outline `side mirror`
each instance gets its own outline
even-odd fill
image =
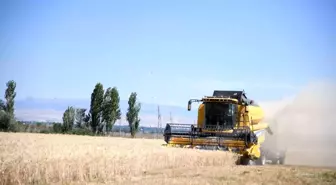
[[[189,99],[188,104],[188,111],[192,110],[191,109],[191,101]]]
[[[268,126],[266,129],[267,132],[271,135],[273,135],[273,133],[272,129]]]
[[[250,104],[253,104],[255,102],[252,100],[251,99]]]

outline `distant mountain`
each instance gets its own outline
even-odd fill
[[[18,100],[15,102],[16,112],[16,116],[19,120],[32,121],[61,121],[64,110],[69,106],[73,106],[79,108],[86,108],[89,110],[90,103],[90,99],[48,99],[26,98],[28,99]],[[160,105],[160,109],[162,120],[162,125],[163,125],[170,120],[170,112],[172,115],[174,122],[188,123],[192,124],[196,117],[196,111],[187,111],[187,108],[176,106]],[[157,126],[157,105],[153,104],[143,103],[141,101],[141,110],[140,114],[141,118],[143,124],[147,126]],[[122,112],[124,117],[127,110],[128,104],[126,100],[121,100],[120,105]],[[122,124],[126,124],[125,120],[122,120]]]

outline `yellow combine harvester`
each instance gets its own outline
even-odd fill
[[[197,99],[191,99],[188,103],[188,111],[192,110],[190,105],[194,102],[201,102],[198,109],[198,114],[197,125],[183,124],[167,123],[164,132],[164,139],[167,146],[178,147],[186,147],[206,149],[228,150],[240,154],[239,164],[248,165],[253,164],[264,165],[266,161],[265,155],[261,148],[261,144],[265,141],[265,135],[266,131],[271,134],[268,124],[263,122],[264,114],[262,108],[253,101],[247,98],[244,91],[221,91],[215,90],[212,96],[206,96],[199,100]]]

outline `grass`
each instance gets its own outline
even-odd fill
[[[161,184],[267,184],[336,184],[335,172],[327,169],[301,167],[275,166],[238,166],[234,164],[236,156],[230,153],[217,151],[204,151],[188,149],[165,148],[161,146],[163,140],[117,138],[113,137],[99,137],[64,135],[17,133],[0,133],[0,184]]]

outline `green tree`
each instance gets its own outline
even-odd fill
[[[11,80],[6,83],[7,88],[5,92],[6,105],[6,109],[7,115],[8,113],[11,118],[14,118],[14,111],[15,103],[16,91],[15,93],[16,86],[16,82],[12,80]]]
[[[85,120],[86,113],[85,115],[86,109],[79,108],[79,109],[74,110],[76,111],[75,121],[76,119],[76,127],[79,128],[83,128]]]
[[[15,90],[16,86],[16,82],[13,80],[9,80],[11,81],[8,81],[6,85],[7,87],[5,94],[6,104],[6,109],[7,115],[8,113],[11,118],[14,118],[14,107],[16,94]]]
[[[101,83],[97,83],[91,95],[91,101],[90,108],[91,120],[90,122],[93,133],[97,134],[98,130],[100,133],[102,130],[102,109],[104,97],[104,89],[102,84]]]
[[[141,104],[139,103],[137,103],[137,94],[136,92],[132,92],[129,98],[128,103],[128,111],[126,115],[127,119],[127,120],[129,124],[131,135],[134,139],[136,133],[138,130],[140,122],[139,113],[141,108]]]
[[[102,121],[105,126],[106,124],[106,131],[109,129],[107,128],[111,121],[111,114],[112,110],[111,103],[112,99],[111,101],[111,89],[110,87],[106,89],[104,96],[102,107]]]
[[[10,116],[6,111],[2,110],[0,110],[0,131],[4,131],[6,132],[10,130],[11,126],[13,124],[12,120],[13,121]]]
[[[63,131],[63,127],[61,123],[53,123],[52,131],[55,133],[61,133]]]
[[[75,120],[75,109],[71,106],[67,108],[63,114],[63,131],[66,132],[72,130]]]
[[[107,89],[104,96],[103,111],[103,120],[106,125],[106,131],[109,132],[112,130],[113,126],[117,120],[121,118],[121,111],[119,105],[120,99],[118,91],[116,87],[111,88],[113,89],[109,88]]]
[[[86,116],[85,114],[84,121],[84,127],[86,128],[90,128],[91,124],[91,115],[89,112]]]
[[[5,102],[1,99],[0,100],[0,111],[3,110],[1,111],[6,111],[6,106]]]
[[[5,131],[15,131],[15,118],[14,113],[15,103],[16,91],[15,93],[16,86],[16,82],[12,80],[11,80],[6,83],[6,85],[7,87],[5,91],[5,96],[6,102],[0,99],[0,130]]]

